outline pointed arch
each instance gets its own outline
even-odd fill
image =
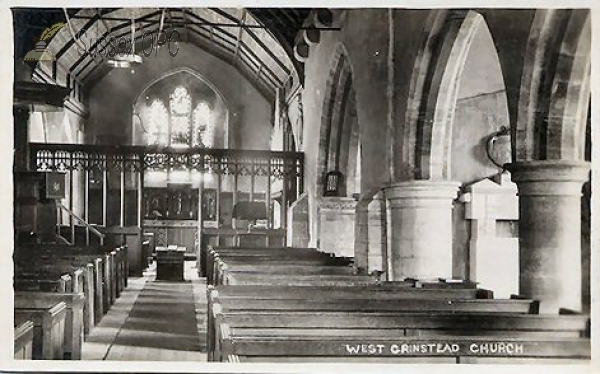
[[[359,128],[357,113],[357,107],[353,82],[352,68],[343,44],[339,44],[336,49],[332,58],[330,74],[326,86],[322,111],[320,131],[319,158],[317,169],[318,176],[317,183],[317,189],[322,192],[326,173],[334,171],[341,172],[344,177],[340,186],[339,195],[344,196],[351,194],[357,189],[354,183],[351,183],[352,190],[347,189],[346,183],[348,175],[355,176]]]
[[[451,174],[451,138],[457,96],[464,66],[474,36],[480,26],[485,23],[483,16],[475,11],[453,10],[435,10],[430,16],[425,26],[418,55],[416,59],[410,84],[410,92],[405,119],[406,123],[403,147],[403,158],[412,170],[405,170],[403,177],[409,179],[447,180]]]
[[[229,128],[231,124],[229,113],[230,109],[227,100],[216,87],[195,71],[188,68],[178,68],[165,73],[146,84],[137,96],[132,107],[132,139],[141,139],[136,132],[148,132],[147,117],[138,110],[145,107],[144,101],[148,102],[153,97],[151,93],[155,86],[161,82],[172,78],[179,83],[172,91],[164,92],[163,102],[168,112],[168,126],[167,141],[162,140],[159,144],[177,147],[202,147],[207,145],[227,148],[231,143],[231,132]],[[206,100],[194,93],[198,87],[205,91],[212,91],[210,99]],[[153,144],[156,142],[148,142],[148,135],[141,144]],[[199,112],[203,112],[202,120],[198,117]],[[207,115],[205,110],[216,111]]]
[[[170,77],[174,75],[182,73],[186,73],[190,75],[194,78],[199,80],[211,88],[225,104],[226,108],[231,108],[230,101],[222,92],[217,86],[208,79],[196,71],[190,68],[186,67],[181,67],[169,71],[154,79],[147,83],[142,89],[133,102],[138,102],[143,96],[146,91],[155,84],[160,81]]]
[[[523,161],[558,159],[585,160],[585,137],[590,95],[591,45],[591,26],[589,9],[563,10],[537,10],[531,29],[524,61],[524,66],[519,95],[518,116],[513,139],[514,161]]]
[[[590,95],[591,61],[591,29],[589,12],[585,10],[574,10],[571,16],[561,45],[557,63],[557,70],[552,84],[547,128],[548,134],[547,159],[570,159],[585,160],[586,128],[588,115]]]

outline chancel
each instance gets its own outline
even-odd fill
[[[12,8],[15,38],[14,69],[14,359],[47,360],[396,363],[529,363],[590,364],[591,98],[591,22],[589,9],[494,9],[162,8],[29,8]]]

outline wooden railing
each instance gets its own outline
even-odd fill
[[[61,209],[67,212],[67,213],[72,219],[70,220],[71,224],[70,231],[71,240],[70,241],[65,238],[61,235],[61,226],[62,220],[57,218],[57,232],[58,238],[64,242],[69,245],[76,245],[75,232],[75,220],[79,222],[85,226],[86,230],[86,245],[90,245],[89,238],[89,232],[93,233],[93,234],[99,238],[99,242],[101,246],[104,245],[104,241],[105,235],[98,230],[61,203],[57,201],[57,212],[60,216]]]

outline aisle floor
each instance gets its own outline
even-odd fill
[[[198,278],[194,261],[185,261],[185,282],[156,281],[155,264],[151,265],[142,278],[130,278],[128,286],[100,322],[92,331],[83,344],[82,359],[87,360],[137,361],[206,361],[205,325],[206,303],[206,287],[203,279]]]

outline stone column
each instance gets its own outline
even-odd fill
[[[391,184],[383,190],[388,201],[388,234],[389,240],[388,255],[391,259],[391,280],[400,280],[406,277],[412,277],[421,279],[442,277],[447,278],[452,278],[452,235],[453,229],[451,212],[453,199],[457,197],[458,189],[461,183],[446,181],[410,181]]]
[[[580,311],[582,306],[581,283],[582,272],[581,265],[581,201],[583,183],[588,180],[589,163],[577,161],[547,160],[517,163],[510,165],[513,181],[518,185],[519,197],[520,278],[519,283],[521,295],[541,301],[540,313],[557,313],[560,307]]]

